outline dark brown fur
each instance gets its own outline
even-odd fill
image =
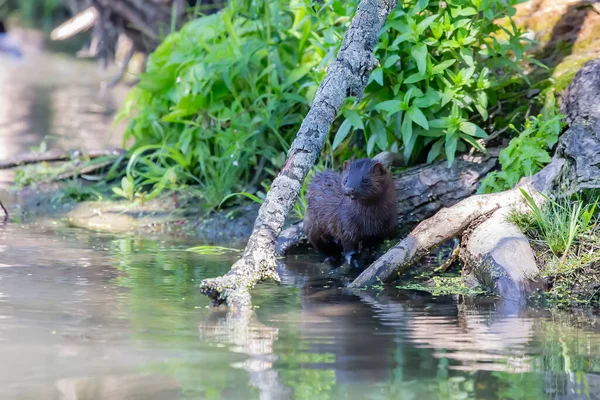
[[[369,159],[360,159],[351,163],[347,160],[344,164],[344,170],[342,174],[328,170],[315,176],[308,187],[307,194],[308,207],[304,223],[305,232],[311,244],[320,251],[330,256],[339,256],[342,251],[349,264],[359,250],[367,247],[371,248],[379,245],[386,238],[394,234],[397,226],[397,212],[396,193],[392,176],[382,164]]]

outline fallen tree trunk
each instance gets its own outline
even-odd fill
[[[473,269],[476,277],[502,297],[522,302],[535,286],[534,277],[537,273],[537,267],[532,265],[532,251],[529,245],[523,245],[523,237],[517,234],[513,225],[507,228],[504,216],[510,209],[527,210],[520,189],[526,190],[539,206],[545,203],[546,195],[557,197],[573,194],[582,190],[600,188],[600,110],[597,106],[600,102],[600,58],[589,62],[578,72],[563,99],[563,110],[566,110],[569,129],[561,136],[555,157],[551,163],[532,178],[523,179],[516,188],[500,193],[472,196],[449,208],[443,209],[429,219],[422,222],[403,240],[370,266],[350,284],[350,288],[358,288],[372,284],[378,281],[391,282],[431,249],[451,238],[461,235],[469,228],[473,230],[464,247],[468,253],[460,255],[467,264],[465,269]],[[478,227],[473,228],[472,224],[487,214],[492,217]]]
[[[274,181],[260,210],[251,236],[242,257],[225,276],[203,281],[200,286],[201,291],[212,299],[214,306],[226,302],[228,306],[238,310],[247,309],[250,305],[249,289],[261,280],[269,278],[279,280],[275,267],[275,249],[277,240],[285,221],[295,202],[299,191],[305,178],[321,151],[330,128],[345,100],[349,95],[361,99],[371,71],[378,63],[373,54],[374,48],[378,40],[379,33],[389,14],[395,8],[396,0],[361,0],[350,26],[346,33],[337,57],[330,65],[324,79],[316,93],[314,101],[297,134],[290,148],[286,162],[281,171]]]

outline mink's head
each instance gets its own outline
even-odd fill
[[[342,179],[342,187],[344,194],[354,200],[370,202],[379,198],[389,181],[389,173],[382,163],[365,158],[356,160],[352,162],[348,161],[344,161],[344,169]]]

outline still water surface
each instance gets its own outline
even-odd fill
[[[208,300],[197,292],[199,280],[226,272],[234,256],[201,256],[184,250],[195,242],[186,239],[146,238],[99,234],[51,224],[20,226],[8,224],[0,230],[0,399],[200,399],[205,398],[322,399],[579,399],[600,397],[600,337],[588,318],[532,311],[505,314],[498,302],[469,300],[399,291],[347,293],[310,258],[288,259],[280,265],[282,284],[264,283],[252,292],[257,311],[251,321],[235,322],[206,308]]]
[[[0,224],[0,399],[67,399],[71,400],[168,399],[575,399],[600,398],[600,339],[593,315],[571,315],[530,310],[517,312],[497,301],[432,296],[422,293],[398,291],[348,293],[311,257],[289,258],[280,264],[281,284],[263,283],[252,292],[256,311],[252,319],[236,323],[223,314],[212,312],[197,287],[201,279],[226,273],[235,256],[200,256],[184,250],[197,242],[180,238],[115,236],[74,229],[55,222],[39,222],[28,225]],[[95,66],[62,56],[31,52],[21,63],[0,59],[0,158],[8,157],[46,140],[50,148],[98,148],[121,143],[119,136],[110,135],[111,118],[120,101],[115,92],[98,95]],[[0,174],[0,185],[9,183],[10,176]]]

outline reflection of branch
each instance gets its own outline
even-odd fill
[[[277,357],[273,354],[273,344],[278,338],[278,329],[266,326],[259,322],[254,313],[234,314],[230,312],[225,314],[213,312],[205,322],[200,323],[198,328],[201,339],[218,343],[230,344],[232,351],[246,354],[250,357],[245,361],[235,364],[234,366],[248,371],[252,385],[259,389],[262,398],[276,399],[281,398],[289,398],[290,392],[289,388],[279,383],[278,374],[272,366]]]
[[[1,201],[0,199],[0,207],[4,213],[4,217],[3,222],[6,222],[8,220],[9,216],[9,214],[7,210]]]
[[[369,291],[352,290],[363,301],[387,319],[404,320],[411,322],[404,325],[406,337],[413,345],[429,347],[434,350],[434,357],[450,357],[460,363],[450,368],[469,371],[488,370],[519,372],[526,372],[532,370],[532,358],[524,350],[524,346],[534,334],[534,323],[532,319],[515,315],[497,315],[497,319],[491,321],[481,317],[481,313],[473,313],[473,310],[480,310],[480,304],[464,302],[458,305],[458,315],[428,315],[414,312],[421,307],[415,307],[416,304],[388,294],[380,292],[375,296]],[[502,307],[503,301],[494,303],[494,307]]]

